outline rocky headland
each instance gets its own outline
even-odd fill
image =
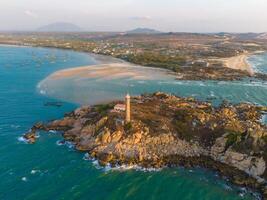
[[[65,115],[63,119],[52,121],[46,124],[38,123],[33,126],[30,132],[23,136],[32,144],[36,139],[36,131],[41,130],[55,130],[61,132],[65,140],[73,142],[77,150],[85,152],[97,160],[103,166],[109,164],[113,166],[125,164],[130,165],[139,165],[147,168],[151,167],[156,168],[178,166],[194,167],[198,166],[213,169],[237,185],[248,187],[261,192],[264,199],[267,198],[267,126],[261,123],[262,115],[267,112],[267,107],[263,107],[245,103],[232,105],[224,101],[218,108],[207,102],[201,102],[191,98],[183,98],[162,93],[156,93],[131,98],[131,105],[132,119],[130,123],[124,123],[125,112],[113,111],[114,105],[121,102],[113,102],[103,105],[85,106]]]

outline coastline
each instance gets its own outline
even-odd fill
[[[23,137],[33,144],[36,140],[35,135],[37,130],[52,131],[61,131],[65,141],[72,142],[76,149],[79,151],[87,153],[89,157],[97,160],[101,166],[109,166],[113,167],[125,165],[159,169],[163,167],[174,167],[178,166],[193,167],[201,167],[217,171],[223,177],[227,177],[233,184],[259,191],[265,198],[267,193],[265,157],[256,153],[252,153],[253,146],[249,146],[245,138],[253,137],[258,140],[263,140],[259,133],[264,132],[267,127],[259,123],[259,116],[254,111],[260,113],[267,109],[267,107],[258,107],[251,104],[225,105],[219,108],[212,107],[206,102],[201,102],[187,98],[177,97],[158,92],[149,96],[133,97],[132,108],[134,110],[133,119],[130,126],[117,124],[118,119],[123,119],[123,113],[109,112],[117,102],[111,102],[104,107],[100,106],[83,106],[68,114],[64,118],[50,122],[47,124],[38,123],[32,127],[31,131]],[[243,129],[251,131],[244,131],[245,136],[243,141],[236,140],[229,143],[229,139],[232,134],[228,132],[229,124],[235,124],[238,123]],[[199,124],[197,129],[188,130],[183,125],[183,120],[188,120],[191,116],[197,117],[191,120],[208,120],[203,125]],[[210,109],[214,113],[218,113],[214,119],[216,122],[214,127],[207,118],[210,114]],[[206,139],[198,136],[208,132],[206,124],[210,124],[211,132],[208,131],[211,137],[208,141]],[[172,112],[180,113],[179,118],[168,119]],[[158,126],[147,121],[148,118],[152,120],[157,120]],[[222,127],[217,127],[218,123],[227,120]],[[251,120],[252,127],[257,127],[252,130],[246,120]],[[159,121],[158,114],[163,112],[169,115],[162,115]],[[246,145],[246,151],[242,151],[241,145]],[[229,118],[229,113],[235,116],[233,120],[230,116]],[[235,131],[239,131],[239,128],[231,128]],[[249,116],[245,119],[238,116]],[[259,152],[265,147],[260,146]],[[180,128],[175,129],[173,125]],[[253,119],[249,118],[254,115]]]
[[[163,68],[139,65],[134,63],[129,62],[120,58],[114,57],[110,55],[99,54],[81,50],[75,49],[68,49],[59,47],[41,46],[37,45],[27,44],[14,43],[14,44],[6,42],[7,43],[0,43],[0,45],[18,46],[27,47],[37,47],[57,49],[71,51],[79,52],[88,54],[95,59],[98,63],[99,64],[122,63],[127,63],[132,65],[144,67],[148,68],[161,69],[166,71],[170,74],[178,75],[177,74],[177,73],[165,68]],[[252,55],[255,55],[260,53],[264,53],[266,51],[255,51],[253,52],[244,54],[232,57],[224,58],[210,59],[213,60],[223,62],[224,67],[229,69],[240,70],[246,72],[251,76],[257,75],[253,68],[251,63],[248,62],[248,57]],[[208,77],[207,80],[211,80]],[[192,79],[187,79],[190,80]],[[217,79],[220,80],[222,79]]]
[[[45,143],[43,143],[43,141],[40,141],[40,143],[39,144],[37,144],[39,146],[39,145],[42,145],[43,147],[46,147],[44,145],[47,145]],[[25,109],[25,112],[26,110],[28,111],[31,112],[31,110],[26,107],[23,110]],[[174,179],[174,182],[179,182],[179,180],[176,179]],[[84,176],[85,174],[91,173],[91,171],[89,171],[89,172],[84,174],[82,173],[83,175],[82,176]],[[26,147],[26,149],[30,149],[31,150],[32,148],[29,147]],[[61,152],[61,150],[56,149],[57,152]],[[59,156],[57,154],[54,155],[55,158]],[[78,159],[81,159],[80,153],[78,157]],[[39,112],[39,114],[41,113],[41,115],[44,115],[44,113],[41,112]],[[52,153],[56,151],[54,151],[53,147],[52,147]],[[31,179],[31,177],[28,177],[28,180],[32,181],[30,179]],[[48,109],[49,110],[50,108],[49,107],[48,108],[43,108],[47,110]],[[63,152],[66,153],[65,149],[62,150]],[[66,157],[66,159],[69,159],[69,157],[67,157],[67,155],[65,156]],[[79,163],[77,162],[76,168],[78,166]],[[53,114],[53,110],[52,111],[51,115],[55,115]],[[55,118],[53,116],[52,117],[50,116],[51,118],[48,119]],[[53,142],[52,146],[55,145]],[[86,164],[90,164],[90,163],[87,163],[85,164],[86,167]],[[20,103],[18,103],[17,105],[20,105]],[[42,105],[42,102],[39,104]],[[18,130],[18,131],[21,131],[21,129]],[[44,137],[47,137],[47,136],[44,136]],[[33,102],[35,102],[34,100]],[[18,146],[20,146],[19,144]],[[60,147],[61,149],[62,147]],[[68,163],[67,161],[66,163]],[[83,170],[82,172],[84,172]],[[90,179],[89,181],[91,181]],[[5,104],[2,104],[5,105]],[[24,144],[21,144],[24,145]],[[56,159],[59,160],[59,159]],[[28,128],[26,127],[28,129]],[[29,165],[31,165],[29,164]],[[78,168],[80,168],[78,167]],[[31,169],[29,168],[29,169]],[[89,96],[88,96],[89,97]],[[53,109],[53,108],[52,108]],[[35,119],[34,120],[35,120]],[[20,133],[19,133],[20,134]],[[42,136],[41,137],[42,137]],[[10,138],[10,137],[9,137]],[[44,138],[43,138],[44,139]],[[41,139],[42,140],[42,139]],[[52,139],[53,140],[53,139]],[[63,147],[64,148],[64,147]],[[68,150],[67,150],[68,151]],[[67,152],[68,153],[68,152]],[[76,154],[76,153],[75,153]],[[57,155],[57,156],[56,155]],[[71,156],[70,156],[71,157]],[[49,161],[49,160],[48,160]],[[68,167],[68,166],[67,166]],[[88,167],[87,167],[88,168]],[[59,170],[58,170],[59,171]],[[94,172],[94,171],[93,171]],[[30,175],[29,175],[30,176]],[[17,180],[16,180],[17,181]],[[100,184],[101,184],[101,183]]]
[[[11,47],[28,48],[42,48],[59,50],[66,51],[74,52],[78,52],[87,54],[93,58],[98,64],[102,64],[119,63],[130,63],[128,62],[118,58],[107,55],[98,54],[90,52],[83,51],[79,50],[62,48],[58,47],[53,47],[36,45],[15,43],[14,44],[10,43],[1,43],[0,41],[0,47]],[[79,66],[78,66],[76,67],[81,67]],[[75,68],[74,66],[73,68]]]
[[[255,73],[252,66],[248,61],[248,57],[252,54],[244,54],[236,56],[233,57],[220,59],[224,64],[225,67],[232,69],[246,71],[248,72],[250,76],[253,76]]]

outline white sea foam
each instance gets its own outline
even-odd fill
[[[74,143],[67,141],[61,140],[59,140],[55,143],[59,146],[63,146],[63,145],[71,149],[73,149],[75,147]]]
[[[102,169],[104,168],[100,166],[98,160],[93,160],[92,162],[93,166],[97,169]]]
[[[68,148],[73,149],[75,146],[72,142],[66,141],[65,144]]]
[[[59,146],[65,145],[65,141],[63,140],[59,140],[55,143]]]
[[[210,95],[211,97],[215,97],[215,95],[213,91],[210,91]]]
[[[162,168],[146,168],[136,165],[118,165],[114,167],[112,167],[109,165],[108,164],[105,168],[108,172],[108,170],[117,171],[124,171],[133,170],[145,172],[157,172],[162,170]]]
[[[203,82],[201,82],[200,81],[199,86],[205,86],[207,85]]]
[[[111,164],[109,163],[105,166],[101,166],[99,163],[99,161],[92,158],[90,158],[89,154],[84,154],[86,155],[82,158],[85,160],[92,160],[92,163],[96,169],[101,169],[105,171],[103,172],[116,171],[124,171],[133,170],[145,172],[157,172],[162,170],[164,168],[146,168],[136,165],[128,165],[122,164],[124,165],[119,165],[111,166]]]
[[[261,123],[266,124],[267,124],[267,113],[266,113],[262,115],[261,119]]]
[[[243,198],[245,195],[245,193],[239,193],[239,196]]]
[[[90,153],[85,153],[83,157],[83,160],[92,160],[92,159],[89,154]]]
[[[36,131],[35,138],[40,138],[40,134],[41,133],[37,132]]]
[[[40,94],[45,95],[46,93],[46,91],[44,90],[40,90]]]
[[[32,168],[31,173],[33,175],[37,173],[40,173],[42,171],[33,169]]]
[[[28,181],[27,177],[22,177],[21,180],[25,182],[27,182]]]
[[[223,188],[228,191],[232,191],[234,189],[232,187],[227,184],[223,184]]]
[[[21,142],[28,143],[28,139],[27,141],[23,136],[21,136],[17,138],[19,142]]]
[[[58,132],[54,130],[50,130],[47,132],[55,134],[56,133]]]

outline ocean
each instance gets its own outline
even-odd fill
[[[158,77],[152,80],[137,80],[125,78],[111,79],[105,79],[75,78],[68,81],[62,80],[50,85],[43,85],[48,76],[56,71],[73,67],[99,64],[95,57],[88,54],[71,51],[42,48],[7,46],[0,46],[0,193],[0,200],[35,200],[66,199],[97,200],[112,199],[116,200],[125,199],[133,200],[138,199],[159,199],[170,200],[177,199],[200,200],[227,199],[231,200],[248,199],[257,199],[258,195],[246,189],[231,185],[225,178],[219,177],[217,173],[209,170],[198,168],[187,169],[183,168],[164,169],[158,170],[137,168],[133,169],[123,168],[112,169],[108,167],[104,168],[99,167],[96,161],[88,160],[84,154],[76,151],[71,144],[61,145],[57,142],[61,139],[59,134],[53,132],[45,133],[41,132],[38,140],[34,145],[27,144],[21,139],[21,135],[29,130],[33,124],[39,121],[48,121],[62,117],[65,113],[70,111],[82,104],[99,102],[105,98],[121,99],[127,90],[136,95],[145,92],[163,91],[183,96],[191,96],[203,100],[209,100],[218,105],[224,99],[237,103],[243,101],[263,105],[267,105],[267,83],[259,81],[218,82],[212,81],[176,81],[171,77],[162,79]],[[259,70],[266,70],[267,54],[250,57],[250,62]]]

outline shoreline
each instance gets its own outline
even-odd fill
[[[253,142],[248,147],[247,138],[255,137],[255,140],[264,142],[264,137],[259,134],[263,132],[267,137],[266,126],[259,123],[259,114],[267,110],[267,107],[260,107],[250,104],[223,105],[220,107],[212,107],[209,103],[186,98],[169,95],[159,92],[151,95],[138,97],[133,97],[132,108],[135,111],[130,126],[123,124],[118,124],[118,120],[123,119],[124,115],[122,112],[111,112],[111,108],[119,102],[111,102],[104,107],[100,105],[96,106],[83,106],[64,116],[64,118],[47,123],[48,124],[38,123],[33,126],[30,132],[23,136],[32,144],[37,139],[35,135],[37,130],[52,131],[60,131],[65,141],[72,142],[76,149],[81,152],[85,152],[90,157],[97,160],[101,166],[120,166],[125,165],[159,169],[163,167],[174,167],[178,166],[193,167],[200,167],[217,171],[223,177],[227,177],[233,184],[250,188],[254,191],[260,192],[265,199],[267,194],[266,175],[267,171],[265,157],[264,146],[260,146],[258,152],[253,152]],[[237,122],[244,130],[245,137],[240,141],[236,139],[232,141],[232,135],[235,133],[228,133],[229,124],[236,124]],[[204,120],[202,124],[192,125],[191,129],[185,128],[183,122],[186,120],[188,125],[195,121]],[[170,119],[169,116],[173,116],[172,113],[181,113],[178,118],[174,117]],[[158,120],[156,125],[146,120]],[[237,137],[239,134],[239,128],[234,128],[233,131],[237,131]],[[166,117],[165,115],[158,116],[161,112],[168,113]],[[250,129],[251,125],[246,122],[250,120],[254,129]],[[245,151],[241,148],[244,144],[247,147]],[[213,118],[207,118],[212,113]],[[232,113],[233,117],[229,117],[229,113]],[[202,138],[204,133],[209,134]],[[215,119],[215,124],[210,123]],[[219,128],[216,125],[222,123]],[[249,116],[254,116],[253,120]],[[243,118],[239,116],[248,116]],[[197,125],[196,129],[192,128]]]
[[[252,66],[248,61],[249,56],[253,54],[241,54],[243,55],[234,56],[234,57],[218,59],[221,61],[222,61],[225,67],[232,69],[246,71],[248,72],[250,76],[254,76],[255,74],[254,70]],[[257,53],[256,51],[255,54]]]
[[[10,47],[27,48],[39,48],[52,49],[66,51],[83,53],[88,55],[92,57],[97,63],[96,65],[103,64],[120,63],[129,63],[129,62],[123,60],[118,58],[107,55],[97,54],[90,52],[83,51],[79,50],[71,49],[56,47],[43,46],[35,45],[31,45],[19,44],[1,43],[0,41],[0,47]],[[78,67],[82,67],[80,66],[76,66],[72,68]],[[134,63],[130,63],[131,64],[135,65],[134,64]]]
[[[149,68],[160,69],[165,70],[171,74],[173,74],[179,76],[179,72],[177,75],[177,73],[165,68],[155,67],[145,66],[129,62],[120,58],[114,57],[110,55],[108,55],[98,54],[81,50],[74,49],[70,49],[58,47],[41,46],[29,44],[18,44],[20,43],[15,44],[11,44],[7,42],[5,43],[0,43],[0,46],[3,45],[22,47],[37,47],[53,49],[58,49],[62,50],[78,52],[85,53],[89,55],[93,58],[100,64],[122,63],[127,63],[132,65]],[[254,70],[251,63],[248,62],[248,60],[249,56],[258,54],[266,52],[264,51],[254,51],[256,52],[247,53],[240,55],[232,57],[225,58],[209,59],[212,60],[223,62],[225,68],[237,70],[245,71],[250,75],[248,76],[253,76],[257,74]],[[208,79],[203,79],[206,80],[214,80],[212,79],[206,78]],[[190,80],[192,79],[187,79]],[[222,79],[217,79],[220,80]]]

